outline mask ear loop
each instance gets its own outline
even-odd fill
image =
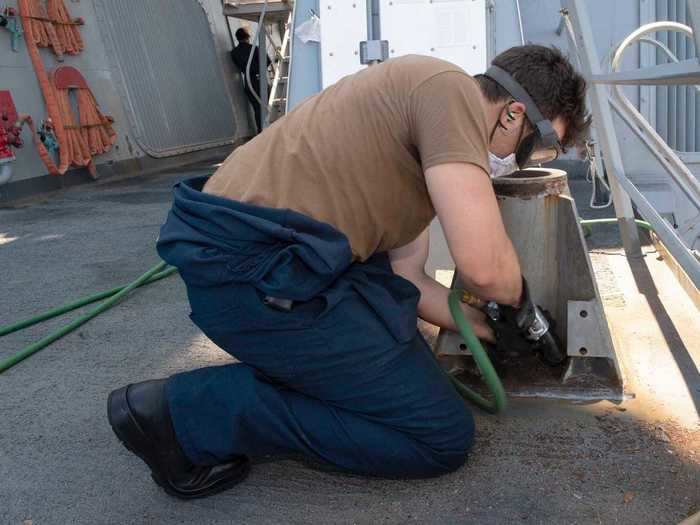
[[[515,116],[510,109],[510,105],[516,101],[512,99],[504,106],[506,110],[506,119],[509,123],[515,121]],[[489,143],[491,143],[495,134],[496,130],[500,127],[502,129],[507,130],[506,126],[503,125],[500,120],[500,114],[499,117],[489,136]],[[521,137],[522,135],[522,128],[521,130]]]
[[[517,161],[517,153],[522,143],[525,126],[525,121],[523,121],[523,123],[521,127],[520,132],[516,146],[515,152],[516,156],[516,165],[517,163],[519,169],[522,169],[521,165]]]

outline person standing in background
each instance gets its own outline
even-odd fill
[[[231,52],[232,60],[241,72],[243,77],[245,93],[253,107],[257,129],[257,133],[262,132],[262,109],[259,100],[259,87],[260,77],[258,51],[258,47],[250,44],[250,35],[245,28],[239,28],[235,33],[235,37],[238,43]],[[253,55],[250,64],[250,82],[246,74],[247,67],[251,53]],[[268,55],[267,60],[267,66],[271,66],[271,61]],[[268,94],[269,92],[269,83],[268,85]]]

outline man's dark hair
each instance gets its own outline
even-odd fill
[[[496,56],[492,63],[508,72],[527,92],[545,118],[553,120],[560,116],[566,125],[566,131],[561,143],[566,147],[581,143],[590,127],[591,117],[587,114],[585,101],[586,81],[573,67],[569,60],[558,49],[537,45],[525,45],[511,48]],[[483,75],[477,75],[476,78],[485,97],[492,102],[506,101],[511,98],[510,94],[495,81]]]
[[[235,35],[236,40],[241,41],[249,40],[250,39],[250,35],[246,29],[244,28],[240,28],[236,30]]]

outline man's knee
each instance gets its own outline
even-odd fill
[[[474,439],[475,427],[473,416],[460,400],[460,407],[453,412],[449,418],[445,418],[441,424],[435,426],[430,439],[430,456],[429,461],[434,475],[440,475],[455,471],[463,466],[472,447]]]
[[[473,444],[475,431],[475,423],[471,412],[463,406],[462,410],[455,414],[452,425],[448,433],[449,439],[448,455],[446,464],[449,471],[453,471],[459,468],[464,464]]]

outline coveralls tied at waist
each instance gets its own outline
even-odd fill
[[[165,261],[177,268],[186,284],[193,287],[216,287],[232,283],[252,285],[265,295],[304,303],[322,295],[328,311],[348,293],[357,293],[365,300],[397,341],[407,341],[415,334],[418,291],[410,282],[393,274],[387,254],[377,254],[364,262],[353,262],[351,249],[346,236],[331,226],[292,210],[261,207],[201,192],[208,177],[197,177],[180,182],[174,188],[174,204],[161,230],[157,246],[158,252]]]

